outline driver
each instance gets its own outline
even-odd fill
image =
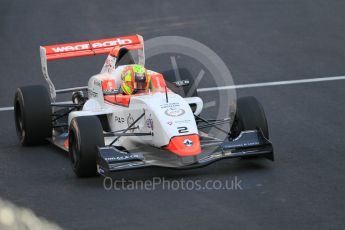
[[[121,85],[120,89],[123,94],[130,95],[134,94],[141,91],[145,91],[148,89],[150,82],[150,77],[147,73],[146,69],[143,66],[139,65],[130,65],[125,67],[121,74]]]

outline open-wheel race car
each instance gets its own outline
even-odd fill
[[[76,175],[80,177],[93,176],[97,174],[106,175],[113,171],[139,168],[151,166],[184,169],[204,166],[221,159],[262,157],[273,160],[273,147],[269,140],[268,128],[265,114],[261,105],[254,97],[246,97],[237,99],[237,107],[234,119],[226,118],[219,120],[208,120],[200,115],[203,109],[203,100],[199,97],[183,97],[174,91],[172,87],[184,87],[191,83],[186,80],[167,82],[162,74],[150,70],[146,70],[151,79],[149,89],[128,95],[120,91],[121,79],[117,77],[121,71],[128,66],[135,65],[144,66],[144,44],[141,35],[128,36],[83,42],[45,46],[40,47],[42,69],[48,88],[42,85],[27,86],[18,88],[16,92],[14,101],[15,123],[19,139],[22,145],[35,145],[43,143],[48,140],[55,145],[68,152]],[[100,73],[90,78],[86,87],[80,87],[56,90],[48,74],[47,61],[52,60],[94,55],[99,54],[109,54]],[[225,140],[214,137],[204,130],[213,127],[226,134]],[[71,94],[72,101],[62,103],[56,101],[57,94]],[[228,131],[219,126],[226,123],[231,124]]]

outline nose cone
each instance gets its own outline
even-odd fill
[[[192,134],[194,135],[176,136],[172,138],[171,139],[169,143],[166,147],[166,149],[180,156],[193,156],[198,155],[201,151],[200,140],[198,135],[196,134]]]

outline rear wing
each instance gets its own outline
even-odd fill
[[[56,60],[79,57],[86,56],[91,56],[101,54],[108,54],[112,51],[114,47],[125,47],[129,50],[139,50],[139,64],[144,65],[145,61],[144,52],[144,44],[142,36],[138,35],[132,35],[130,36],[126,36],[110,38],[80,42],[72,43],[59,44],[46,46],[41,46],[40,51],[41,63],[43,75],[48,84],[52,101],[55,101],[56,97],[56,90],[54,85],[49,76],[47,66],[47,61]]]

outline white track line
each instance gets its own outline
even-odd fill
[[[293,80],[283,81],[270,82],[260,83],[249,84],[237,85],[225,86],[217,87],[203,88],[197,89],[197,92],[202,92],[215,91],[222,90],[235,89],[252,88],[256,87],[275,86],[283,85],[296,84],[306,83],[319,82],[330,81],[341,80],[345,80],[345,76],[336,76],[334,77],[312,78],[310,79]]]
[[[198,92],[206,92],[220,90],[236,89],[251,88],[257,87],[274,86],[284,85],[295,84],[307,83],[320,82],[332,81],[339,80],[345,80],[345,76],[337,76],[333,77],[314,78],[306,79],[294,80],[282,81],[270,82],[260,83],[246,84],[217,87],[203,88],[197,89]],[[13,107],[2,107],[1,109],[0,107],[0,112],[3,111],[9,111],[13,110]],[[75,88],[61,89],[56,91],[63,92],[72,89],[81,89],[86,87],[77,87]],[[65,102],[57,102],[60,103],[67,103]]]
[[[0,112],[3,111],[10,111],[14,110],[14,107],[2,107],[1,109],[0,107]],[[57,102],[54,104],[61,104],[68,103],[72,103],[72,101],[63,101],[61,102]]]
[[[13,107],[2,107],[1,109],[0,107],[0,111],[10,111],[14,109]]]

